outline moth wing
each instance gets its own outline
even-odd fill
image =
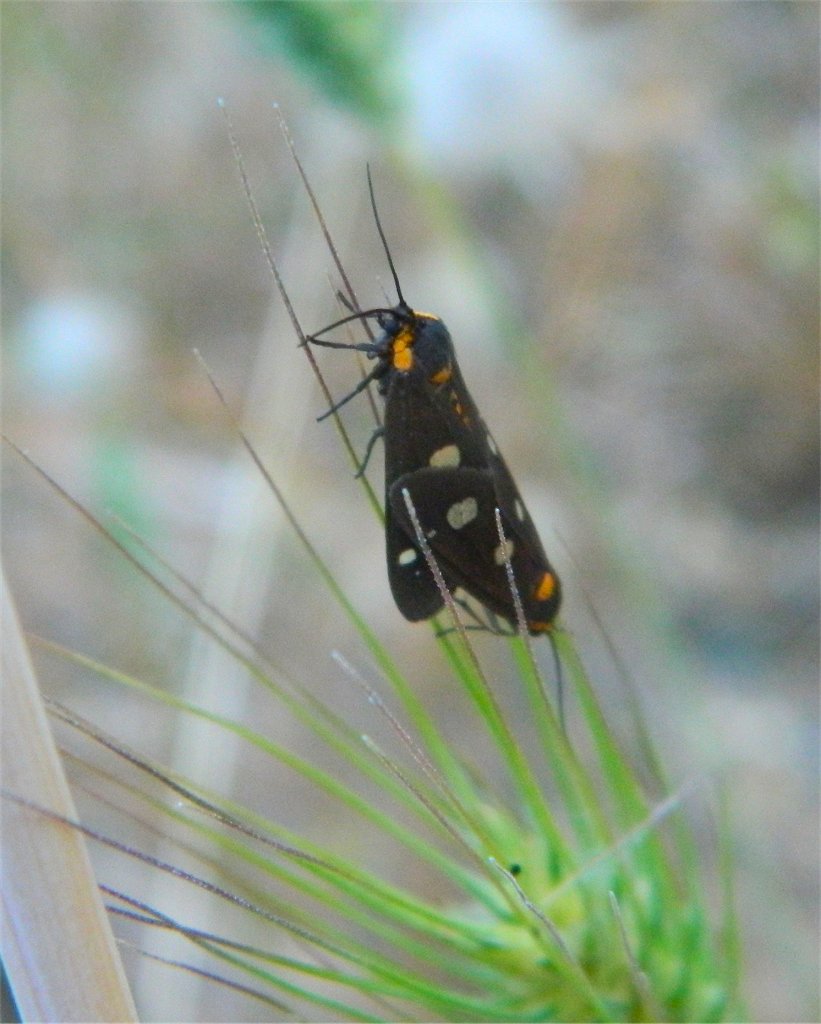
[[[538,633],[547,630],[558,613],[561,602],[561,584],[546,555],[539,535],[504,459],[498,451],[491,435],[487,431],[488,449],[488,464],[493,477],[498,506],[501,511],[505,536],[513,538],[515,547],[511,562],[517,584],[521,589],[521,598],[526,618],[531,632]],[[527,552],[527,558],[517,560],[516,550]],[[527,562],[521,567],[520,562]]]
[[[385,510],[386,555],[389,583],[394,600],[401,614],[410,621],[415,622],[429,618],[441,610],[444,602],[440,591],[415,538],[411,524],[409,535],[396,516],[391,502],[387,500]]]
[[[388,490],[388,502],[402,530],[413,532],[402,493],[407,488],[424,532],[445,576],[495,613],[515,623],[515,608],[507,576],[505,553],[510,561],[530,631],[540,632],[547,628],[555,616],[560,599],[558,582],[545,556],[537,534],[508,472],[500,487],[492,468],[426,468],[400,476]],[[496,506],[501,510],[506,549],[501,546],[494,514]]]
[[[531,553],[535,562],[540,562],[546,571],[552,571],[539,535],[504,459],[498,451],[489,432],[487,436],[489,441],[488,456],[488,466],[493,478],[497,504],[502,512],[503,520],[513,534]]]

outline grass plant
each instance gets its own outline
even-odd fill
[[[232,926],[219,933],[202,928],[180,908],[150,905],[136,892],[100,885],[112,914],[179,937],[191,946],[191,958],[164,957],[179,968],[202,974],[258,1003],[275,1019],[506,1021],[714,1021],[740,1018],[738,933],[731,900],[732,856],[724,856],[725,905],[714,909],[686,811],[690,789],[670,787],[639,717],[633,722],[644,752],[642,764],[633,764],[609,724],[568,629],[559,621],[551,635],[569,713],[559,707],[525,632],[495,642],[507,646],[526,721],[499,695],[510,687],[484,669],[481,652],[452,603],[424,641],[439,649],[439,685],[456,691],[492,756],[478,767],[425,705],[417,680],[409,676],[352,601],[289,505],[286,494],[240,429],[238,435],[279,502],[326,597],[337,602],[371,657],[377,684],[337,653],[335,657],[387,742],[364,735],[302,680],[291,678],[147,545],[123,541],[121,526],[110,529],[51,480],[52,485],[155,586],[158,600],[170,602],[328,751],[336,771],[251,726],[51,640],[34,638],[35,646],[140,699],[210,724],[216,744],[229,737],[262,758],[273,787],[284,772],[295,773],[336,806],[353,833],[375,837],[407,867],[401,880],[328,841],[319,841],[149,757],[63,705],[49,704],[55,718],[128,767],[125,782],[97,766],[86,770],[113,803],[126,797],[134,815],[173,836],[197,870],[160,859],[60,811],[41,809],[55,825],[66,824],[121,856],[174,876],[230,909]],[[281,279],[238,157],[257,233],[300,342],[306,341]],[[379,503],[366,478],[363,497],[379,515]],[[355,453],[338,418],[337,425],[354,467]],[[339,263],[349,299],[355,300]]]

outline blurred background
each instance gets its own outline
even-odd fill
[[[217,98],[225,97],[275,255],[306,332],[336,319],[336,275],[271,106],[279,103],[363,307],[393,291],[368,204],[364,165],[371,164],[383,221],[407,300],[442,316],[452,332],[464,375],[517,478],[567,592],[565,617],[616,720],[624,703],[612,659],[588,608],[589,598],[627,664],[676,779],[697,781],[705,803],[723,785],[733,817],[752,1018],[814,1021],[818,1006],[818,5],[793,3],[28,4],[2,3],[4,431],[98,515],[122,517],[258,640],[274,661],[355,720],[368,714],[329,656],[336,648],[369,673],[368,658],[242,451],[191,350],[200,350],[322,556],[462,746],[471,738],[425,627],[406,624],[389,598],[380,533],[330,423],[315,423],[325,404],[276,294],[251,223]],[[299,743],[307,742],[233,664],[222,658],[21,461],[8,454],[2,479],[5,566],[26,628]],[[345,841],[345,821],[326,820],[284,780],[257,776],[197,732],[54,659],[37,658],[44,687],[139,748],[236,791],[267,814],[281,802],[289,824]],[[168,968],[129,959],[143,1019],[254,1019],[222,991],[169,996]],[[351,357],[325,351],[318,358],[337,397],[358,379]],[[361,452],[373,427],[365,400],[348,406],[344,418]],[[510,675],[505,645],[480,637],[481,655],[500,677]],[[381,450],[376,448],[371,476],[381,489]]]

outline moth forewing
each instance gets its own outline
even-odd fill
[[[386,501],[385,514],[386,558],[390,588],[396,605],[405,618],[414,622],[430,618],[442,609],[444,600],[416,540],[412,525],[410,534],[397,518],[390,501]]]

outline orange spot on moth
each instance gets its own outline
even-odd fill
[[[411,327],[405,327],[397,334],[392,346],[392,360],[394,368],[400,371],[406,371],[410,369],[413,364],[413,356],[411,348],[414,341],[414,335]]]
[[[540,579],[534,590],[533,595],[536,600],[543,601],[547,600],[554,593],[556,583],[555,578],[550,572],[545,572]]]

